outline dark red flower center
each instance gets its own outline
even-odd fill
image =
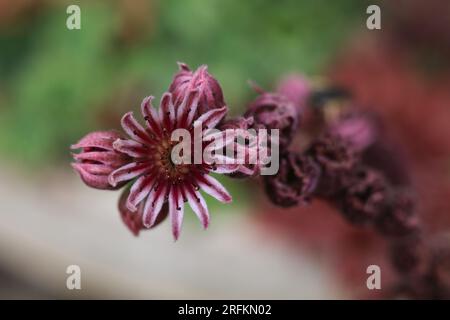
[[[174,184],[180,183],[185,180],[186,176],[188,176],[191,170],[191,164],[175,163],[172,159],[172,152],[173,148],[178,142],[171,141],[169,138],[162,138],[155,146],[150,156],[154,161],[155,166],[157,171],[165,176],[169,180]]]

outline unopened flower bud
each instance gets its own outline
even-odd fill
[[[287,153],[280,158],[280,167],[278,173],[275,175],[264,176],[264,180],[266,192],[270,200],[275,204],[282,207],[288,207],[309,202],[311,194],[313,193],[315,189],[320,176],[320,168],[311,157],[299,154]]]
[[[122,137],[120,134],[114,131],[101,131],[89,133],[85,136],[76,144],[71,146],[71,149],[81,149],[81,153],[73,154],[75,161],[72,166],[79,174],[84,183],[91,187],[99,189],[115,189],[119,188],[124,184],[120,184],[115,187],[111,186],[108,181],[109,174],[118,168],[124,165],[129,161],[129,157],[114,150],[113,145],[114,141]]]
[[[197,89],[199,92],[199,99],[197,113],[199,115],[203,114],[212,109],[225,107],[225,103],[221,87],[218,81],[208,73],[206,65],[201,66],[193,73],[185,63],[179,63],[179,71],[175,76],[169,88],[169,91],[172,95],[175,108],[181,105],[185,96],[190,92]]]
[[[254,121],[253,117],[235,117],[237,118],[233,118],[223,121],[223,122],[219,127],[220,130],[225,130],[230,129],[234,130],[238,129],[247,130],[253,127]]]
[[[287,76],[280,81],[277,87],[276,93],[283,95],[293,103],[301,115],[302,115],[305,110],[308,98],[311,92],[311,87],[306,78],[299,74],[293,74]]]
[[[343,140],[347,141],[352,148],[357,151],[363,151],[368,147],[374,142],[376,138],[377,132],[374,121],[368,115],[358,114],[350,114],[339,119],[330,125],[329,132],[330,130],[331,134],[340,136]]]
[[[280,136],[279,139],[279,144],[281,148],[287,147],[290,143],[298,127],[299,119],[299,113],[294,104],[289,99],[282,95],[273,93],[263,93],[255,99],[249,106],[245,116],[254,118],[255,123],[263,126],[268,129],[279,129]]]
[[[322,196],[333,196],[342,190],[343,186],[343,180],[355,166],[358,161],[358,153],[344,140],[338,136],[327,133],[321,135],[313,141],[307,152],[321,167],[322,173],[317,189],[317,193]]]
[[[237,118],[232,118],[225,121],[220,125],[219,129],[224,131],[229,130],[241,130],[244,135],[249,129],[254,130],[253,133],[257,135],[254,137],[257,138],[258,130],[261,129],[266,129],[260,125],[255,125],[253,117],[235,117]],[[240,179],[256,176],[260,174],[261,165],[262,165],[260,161],[256,161],[256,163],[248,163],[248,161],[243,164],[240,164],[238,170],[227,175],[233,178]],[[233,147],[234,148],[233,153],[236,157],[239,154],[238,149],[240,149],[241,154],[243,154],[246,160],[249,160],[250,155],[253,151],[255,155],[258,154],[259,145],[250,145],[243,143],[246,140],[242,137],[240,140],[238,134],[236,134]]]
[[[351,223],[360,224],[372,223],[383,212],[387,195],[387,183],[381,173],[372,169],[365,167],[360,167],[355,170],[352,170],[349,175],[343,178],[343,185],[342,192],[338,194],[337,201],[345,218],[351,222]]]

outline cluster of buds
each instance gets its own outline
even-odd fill
[[[296,132],[296,126],[311,127],[304,123],[294,122],[295,126],[287,130],[283,127],[289,121],[281,121],[280,129],[284,138],[281,148],[280,170],[277,175],[263,177],[267,196],[276,206],[289,207],[308,203],[314,198],[326,201],[336,208],[348,222],[354,225],[372,229],[384,236],[390,245],[390,255],[392,264],[400,276],[400,283],[395,289],[395,297],[403,296],[421,298],[450,298],[450,263],[448,241],[442,246],[447,249],[437,252],[425,237],[420,222],[414,195],[403,167],[398,170],[398,156],[394,147],[384,148],[388,143],[381,140],[380,125],[374,115],[362,113],[352,106],[347,92],[337,89],[312,91],[309,96],[298,115],[304,114],[307,107],[315,109],[309,113],[321,119],[307,119],[321,126],[308,134],[312,138],[302,152],[289,150],[289,143]],[[337,96],[345,101],[338,109],[327,113],[326,101]],[[291,88],[299,88],[297,96],[303,94],[302,86],[288,85],[290,97],[295,97],[295,91]],[[278,104],[278,109],[271,107],[272,115],[276,114],[274,110],[283,110],[286,102]],[[273,119],[263,118],[266,123],[278,123]],[[384,159],[374,165],[373,160],[380,157]],[[267,101],[261,97],[261,101]]]
[[[310,91],[307,98],[304,88],[311,88],[306,84],[300,85],[301,77],[292,77],[283,83],[281,92],[273,93],[263,93],[250,105],[247,115],[251,115],[263,125],[280,129],[280,146],[281,150],[280,169],[277,175],[263,177],[268,196],[274,204],[283,207],[289,207],[309,202],[313,198],[324,199],[339,208],[345,218],[352,224],[370,226],[388,236],[403,236],[417,232],[418,221],[415,213],[413,199],[408,193],[401,193],[389,180],[384,172],[365,163],[363,155],[375,142],[378,136],[378,123],[372,115],[361,113],[351,106],[351,100],[340,111],[333,110],[333,116],[327,115],[324,98],[340,91],[332,89],[328,95],[326,91]],[[318,96],[322,97],[320,106],[314,105],[316,116],[322,116],[322,128],[311,134],[312,138],[303,151],[290,150],[290,144],[302,123],[301,115],[312,107],[312,101],[319,101]],[[299,105],[297,101],[302,101],[303,105]]]
[[[153,228],[167,218],[171,219],[173,238],[179,239],[184,213],[184,203],[188,203],[205,228],[209,225],[210,217],[206,202],[201,194],[200,189],[223,203],[231,202],[231,195],[210,173],[224,174],[233,178],[261,177],[267,197],[276,205],[284,208],[308,204],[314,199],[321,199],[338,208],[344,218],[353,225],[374,229],[391,241],[392,263],[401,274],[415,277],[417,283],[428,277],[442,277],[441,262],[426,254],[415,202],[408,182],[408,177],[397,177],[393,173],[395,154],[383,157],[389,160],[374,166],[370,160],[383,144],[380,140],[379,124],[375,116],[357,111],[347,93],[339,88],[314,90],[304,77],[293,75],[282,81],[275,92],[268,92],[256,87],[258,96],[250,103],[242,116],[226,119],[228,108],[219,82],[202,66],[192,72],[186,64],[180,63],[178,72],[161,100],[159,109],[153,108],[151,95],[142,101],[141,110],[145,125],[141,125],[130,111],[123,116],[121,124],[125,134],[112,131],[94,132],[87,135],[71,148],[81,150],[74,155],[73,167],[88,186],[99,189],[124,189],[119,200],[119,210],[123,222],[135,236],[145,229]],[[179,128],[194,133],[198,121],[202,128],[218,130],[218,136],[224,136],[229,129],[260,132],[264,130],[278,130],[280,139],[268,143],[265,147],[269,153],[279,155],[279,168],[275,174],[263,176],[261,168],[266,164],[260,159],[255,163],[206,162],[204,158],[200,163],[174,162],[171,156],[175,147],[170,135]],[[304,128],[311,128],[307,121],[314,123],[314,129],[306,135],[308,140],[302,148],[294,144],[298,135],[301,141]],[[243,152],[246,158],[254,147],[245,141],[242,145],[233,144],[233,153]],[[341,107],[328,109],[327,101],[337,97],[344,101]],[[226,144],[218,144],[213,151],[215,159],[223,154]],[[440,288],[441,295],[447,290]]]
[[[277,175],[265,176],[265,184],[266,192],[271,201],[275,204],[282,207],[289,207],[303,203],[308,203],[311,199],[312,194],[315,189],[321,173],[319,165],[309,156],[295,153],[286,153],[281,156],[280,163],[280,169]]]

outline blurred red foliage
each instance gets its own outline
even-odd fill
[[[375,113],[382,123],[382,136],[394,151],[401,153],[402,165],[408,174],[418,202],[418,213],[421,218],[426,238],[450,229],[450,130],[450,64],[437,53],[449,52],[450,44],[450,32],[448,20],[450,16],[450,1],[419,1],[397,2],[388,5],[382,32],[373,31],[357,35],[332,63],[329,74],[332,83],[351,92],[355,105]],[[266,202],[259,208],[269,208],[260,216],[264,226],[278,233],[295,244],[316,254],[318,258],[326,257],[327,262],[331,262],[331,269],[339,275],[354,297],[382,296],[383,293],[366,290],[366,267],[371,264],[378,264],[382,270],[382,288],[388,288],[397,279],[389,260],[386,240],[372,231],[349,225],[335,209],[320,201],[316,200],[309,206],[287,210],[278,208]],[[387,152],[383,156],[388,159],[393,156]]]

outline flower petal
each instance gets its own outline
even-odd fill
[[[193,91],[196,92],[196,93],[193,98],[189,108],[187,111],[187,115],[184,125],[189,127],[192,123],[197,113],[197,110],[199,105],[200,93],[197,91]]]
[[[132,233],[134,236],[138,236],[141,229],[143,229],[142,218],[142,206],[138,212],[131,212],[127,206],[127,201],[129,190],[127,187],[121,194],[118,204],[118,208],[123,222]]]
[[[123,164],[124,156],[119,153],[112,151],[94,151],[90,152],[84,152],[77,154],[72,155],[75,160],[80,161],[90,161],[96,163],[100,163],[108,165],[117,167],[119,165]]]
[[[111,185],[109,184],[108,179],[108,175],[97,174],[93,173],[87,165],[93,166],[104,167],[104,165],[96,165],[77,163],[72,163],[71,165],[79,175],[82,180],[87,186],[98,189],[113,189]]]
[[[144,203],[141,202],[138,206],[136,212],[132,212],[127,208],[126,204],[129,192],[129,188],[126,188],[122,193],[119,200],[118,207],[122,220],[129,230],[136,236],[138,236],[141,230],[147,230],[143,224],[143,217]],[[164,205],[153,226],[154,228],[166,219],[168,215],[168,206]]]
[[[133,139],[139,142],[144,143],[152,143],[152,139],[150,138],[148,134],[145,130],[137,121],[134,117],[132,112],[128,112],[122,117],[121,122],[122,127],[127,134]]]
[[[143,223],[145,227],[149,228],[153,226],[158,216],[165,201],[165,199],[168,189],[167,185],[164,183],[157,184],[156,191],[154,187],[150,192],[149,196],[147,198],[144,209],[143,216]]]
[[[237,164],[238,160],[232,157],[228,157],[228,156],[217,153],[217,154],[212,155],[212,160],[216,166],[227,165],[232,165]]]
[[[141,104],[141,112],[145,120],[148,124],[148,126],[151,132],[156,135],[161,136],[161,128],[160,124],[161,120],[156,110],[152,105],[152,101],[154,98],[153,96],[149,96],[145,98],[144,98]]]
[[[207,175],[198,175],[197,180],[200,187],[207,193],[215,198],[219,201],[224,203],[228,203],[232,201],[232,197],[231,196],[222,184],[217,180],[211,176]]]
[[[210,129],[208,129],[203,132],[205,132],[202,138],[198,138],[201,139],[203,143],[204,142],[211,142],[206,144],[205,148],[207,147],[211,150],[219,150],[219,149],[236,147],[237,146],[235,142],[236,136],[233,134],[229,132],[222,131],[218,132],[213,130],[214,132],[210,132],[209,133]]]
[[[159,112],[160,110],[160,118],[162,122],[163,128],[166,128],[166,130],[171,131],[173,127],[174,129],[175,123],[175,109],[174,105],[172,101],[172,94],[167,92],[163,95],[163,96],[161,100],[160,107]]]
[[[182,62],[179,62],[178,60],[177,64],[179,68],[180,71],[190,72],[191,71],[189,67],[186,63]]]
[[[224,107],[211,110],[202,115],[194,122],[194,126],[200,125],[201,124],[203,129],[204,128],[211,129],[211,128],[215,128],[217,124],[221,121],[226,114],[228,110],[228,109],[225,105]]]
[[[219,83],[216,79],[212,78],[208,80],[208,83],[207,90],[205,90],[205,94],[207,103],[208,106],[212,106],[213,108],[217,108],[225,105],[224,97],[223,96],[222,90]]]
[[[213,169],[214,173],[223,174],[233,173],[239,170],[240,169],[240,165],[238,164],[216,164],[216,165]]]
[[[198,89],[194,89],[192,90],[191,90],[185,95],[181,104],[177,110],[177,127],[181,128],[191,124],[187,122],[187,118],[191,118],[191,114],[195,114],[198,104],[199,97],[199,93]]]
[[[119,168],[111,173],[108,178],[109,183],[113,186],[116,186],[118,182],[130,180],[142,174],[147,173],[151,169],[153,165],[148,162],[136,163],[138,162],[133,162]]]
[[[151,175],[143,175],[136,180],[131,187],[129,196],[128,196],[126,205],[129,210],[133,212],[137,210],[137,206],[149,193],[153,185],[155,177]]]
[[[138,158],[147,157],[149,148],[145,145],[136,141],[129,139],[117,139],[113,144],[114,149],[119,152],[129,155],[131,157]]]
[[[114,169],[108,165],[91,163],[87,162],[83,163],[81,162],[79,163],[72,163],[72,166],[76,169],[81,169],[88,172],[88,173],[96,175],[104,175],[108,176]]]
[[[206,203],[204,199],[199,192],[194,190],[193,187],[189,186],[185,186],[186,194],[187,198],[192,209],[195,213],[201,222],[203,226],[205,229],[208,227],[210,218]]]
[[[250,165],[248,166],[244,165],[240,165],[237,171],[236,169],[236,172],[238,172],[246,176],[254,176],[258,171],[259,173],[259,167],[256,165]]]
[[[184,204],[181,192],[175,185],[171,190],[169,197],[169,214],[171,219],[172,225],[172,231],[174,239],[177,240],[179,237],[181,230],[184,213]]]
[[[118,132],[112,131],[95,131],[97,132],[92,132],[86,135],[81,139],[80,139],[78,143],[71,146],[71,149],[90,148],[100,148],[106,150],[113,151],[112,142],[122,137]]]

